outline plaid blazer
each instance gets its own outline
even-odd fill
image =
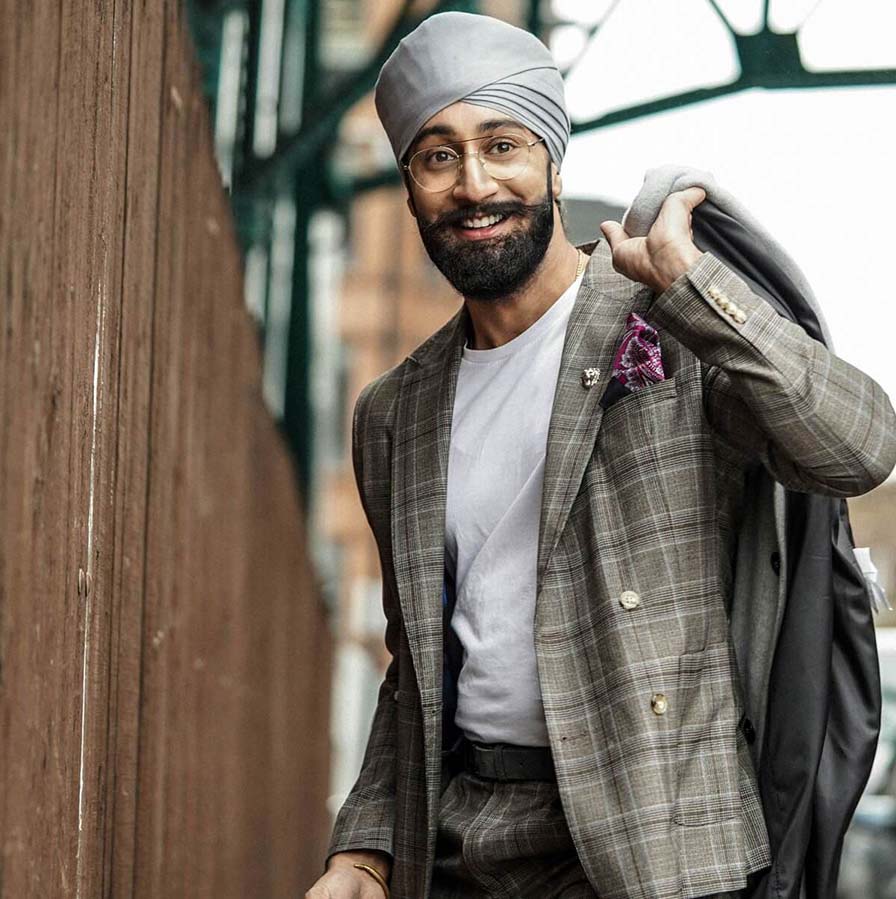
[[[535,639],[543,703],[564,811],[582,864],[601,899],[665,899],[700,896],[743,888],[747,874],[770,863],[765,822],[742,723],[743,700],[728,624],[733,532],[743,494],[744,469],[759,459],[786,487],[841,496],[861,494],[883,481],[896,461],[896,415],[880,386],[782,317],[709,253],[659,297],[614,271],[605,241],[583,247],[593,253],[568,324],[547,441],[537,568]],[[468,318],[466,307],[401,363],[363,389],[353,419],[353,462],[362,503],[379,550],[390,662],[381,688],[362,770],[336,820],[329,853],[355,848],[383,850],[393,855],[392,892],[396,899],[420,899],[428,894],[438,820],[441,760],[442,595],[447,464],[455,386]],[[659,328],[666,379],[601,408],[614,354],[632,310]],[[580,375],[585,368],[599,368],[597,383],[590,389]]]

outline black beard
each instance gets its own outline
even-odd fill
[[[511,202],[496,203],[451,211],[428,224],[418,225],[424,246],[432,261],[449,282],[466,298],[481,301],[492,301],[515,294],[529,282],[541,264],[553,235],[554,222],[553,209],[554,203],[549,174],[545,199],[533,205]],[[479,242],[462,240],[452,234],[453,226],[474,214],[478,216],[498,214],[529,219],[529,225],[503,237]]]

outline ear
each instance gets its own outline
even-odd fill
[[[410,179],[406,170],[402,169],[401,175],[406,193],[406,202],[411,215],[415,219],[418,217],[413,198],[413,194]]]
[[[551,161],[551,181],[553,194],[555,199],[560,197],[562,193],[562,179],[559,171],[555,164]]]

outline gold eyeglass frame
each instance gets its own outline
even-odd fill
[[[523,146],[527,147],[527,157],[521,169],[508,177],[497,177],[490,172],[481,156],[481,147],[474,153],[458,153],[455,163],[455,177],[453,182],[446,187],[437,189],[427,188],[418,181],[411,170],[414,159],[422,153],[446,148],[452,152],[455,145],[469,143],[475,141],[485,141],[511,137],[517,139],[518,135],[508,134],[495,134],[471,138],[428,147],[424,147],[414,152],[409,158],[407,163],[401,166],[420,189],[429,193],[441,193],[454,188],[460,179],[463,162],[469,156],[475,157],[489,177],[499,181],[507,181],[517,177],[527,170],[531,159],[531,148],[539,143],[544,142],[545,138],[541,137],[529,142],[524,141]]]

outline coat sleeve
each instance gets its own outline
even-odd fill
[[[702,361],[706,418],[723,439],[746,457],[760,460],[778,481],[795,490],[845,497],[862,494],[884,481],[896,463],[896,413],[882,388],[870,377],[832,353],[749,289],[742,279],[709,253],[703,253],[696,263],[653,301],[645,317],[693,352]]]
[[[326,858],[337,852],[354,849],[377,850],[392,854],[395,811],[396,730],[399,646],[402,624],[398,603],[389,586],[389,580],[384,575],[382,601],[387,622],[385,642],[391,658],[378,694],[378,700],[359,776],[337,816]],[[370,492],[371,472],[365,473],[365,454],[382,450],[382,443],[371,438],[369,433],[371,399],[375,396],[377,381],[363,390],[355,406],[352,431],[352,454],[354,471],[361,502],[369,523],[373,527]]]

